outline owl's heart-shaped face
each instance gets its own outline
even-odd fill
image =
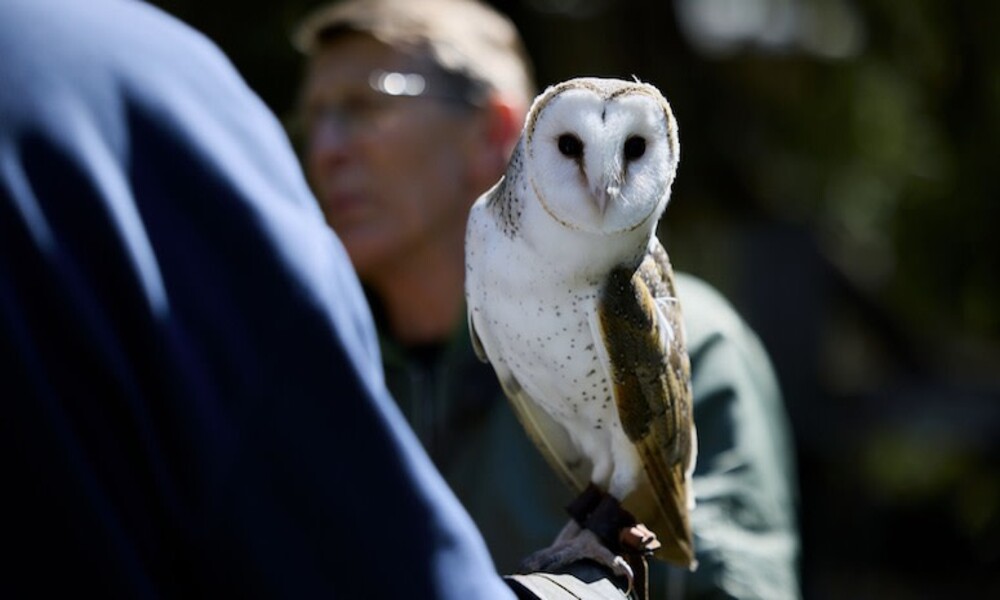
[[[654,87],[642,83],[588,78],[572,80],[551,89],[537,99],[527,120],[525,145],[527,174],[533,191],[548,214],[565,227],[590,233],[613,234],[635,229],[658,219],[667,201],[679,158],[676,125],[668,103]]]

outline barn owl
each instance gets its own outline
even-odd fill
[[[466,294],[470,329],[477,354],[492,365],[523,426],[559,475],[578,491],[592,485],[609,494],[660,539],[653,556],[693,569],[695,564],[689,512],[694,507],[690,481],[696,450],[690,386],[690,369],[671,265],[654,231],[668,201],[679,158],[677,126],[668,103],[656,88],[646,83],[582,77],[550,87],[534,100],[504,177],[473,204],[466,233]],[[613,567],[622,562],[588,530],[571,520],[536,568],[564,564],[587,555]]]

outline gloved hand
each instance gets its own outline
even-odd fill
[[[573,520],[560,534],[553,546],[533,555],[525,563],[532,572],[505,577],[508,584],[521,598],[558,599],[626,600],[633,597],[643,600],[648,596],[646,559],[659,544],[654,535],[642,525],[636,523],[634,517],[622,508],[616,499],[590,485],[566,508]],[[564,567],[551,570],[543,566],[540,570],[537,565],[551,564],[544,560],[540,562],[533,560],[538,554],[550,559],[552,549],[558,546],[565,536],[577,536],[580,528],[615,555],[615,560],[626,566],[627,578],[617,575],[621,570],[613,571],[602,557],[607,552],[585,554]]]
[[[628,600],[626,593],[628,582],[625,578],[615,577],[608,568],[591,561],[583,560],[574,563],[556,572],[539,572],[506,576],[504,579],[521,600]]]

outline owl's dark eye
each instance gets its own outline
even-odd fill
[[[626,141],[624,145],[624,156],[626,160],[630,161],[638,159],[645,153],[646,147],[646,142],[644,138],[637,136],[631,136]]]
[[[564,156],[572,158],[578,158],[582,157],[583,151],[583,142],[575,135],[566,133],[559,136],[557,144],[559,150]]]

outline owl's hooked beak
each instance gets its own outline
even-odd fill
[[[604,215],[609,204],[617,201],[620,196],[620,186],[616,183],[599,184],[592,194],[600,215]]]

